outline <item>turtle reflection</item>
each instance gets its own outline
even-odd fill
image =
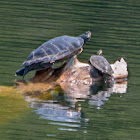
[[[34,112],[40,115],[40,118],[50,120],[49,123],[51,125],[57,125],[61,127],[60,129],[65,126],[65,130],[74,131],[79,131],[78,127],[79,128],[83,127],[82,128],[86,129],[86,127],[88,123],[88,117],[87,119],[85,115],[84,117],[84,111],[81,104],[83,101],[88,100],[89,104],[89,108],[93,108],[100,109],[102,105],[106,104],[105,103],[113,93],[126,93],[127,87],[127,82],[126,82],[122,84],[114,84],[113,87],[109,87],[109,88],[103,85],[98,85],[86,86],[82,88],[85,90],[79,91],[80,88],[74,87],[69,88],[69,90],[67,89],[61,89],[61,93],[60,90],[60,86],[58,92],[56,92],[56,88],[47,94],[51,94],[51,99],[49,95],[48,98],[49,96],[49,99],[45,98],[43,99],[41,95],[33,98],[30,96],[25,96],[25,100],[30,103],[29,106],[30,107],[35,109]],[[84,132],[87,130],[82,130]],[[63,95],[62,93],[63,90]],[[75,129],[70,129],[73,128]]]

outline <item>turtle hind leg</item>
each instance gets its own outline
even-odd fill
[[[24,78],[25,76],[30,70],[26,67],[22,76],[22,81],[24,81]]]
[[[115,83],[114,78],[112,75],[104,74],[103,76],[104,82],[104,86],[105,84],[106,88],[111,88],[114,84]]]
[[[114,78],[113,75],[103,74],[103,78],[105,82],[111,82],[109,83],[114,82]]]
[[[15,76],[20,75],[18,76],[23,76],[25,68],[20,68],[22,69],[17,70]]]

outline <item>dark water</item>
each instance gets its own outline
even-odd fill
[[[7,86],[13,86],[15,71],[20,68],[22,63],[26,58],[30,52],[49,39],[66,34],[66,35],[77,36],[89,30],[92,32],[92,38],[84,47],[84,51],[77,57],[82,61],[87,62],[91,55],[95,53],[98,49],[103,49],[104,56],[111,62],[121,57],[126,57],[128,62],[129,72],[128,83],[127,88],[123,87],[122,93],[113,89],[107,89],[110,91],[104,92],[100,91],[96,96],[93,94],[87,98],[87,93],[81,95],[68,93],[63,91],[63,94],[53,91],[54,96],[43,100],[29,97],[25,97],[12,93],[8,90],[4,91],[0,95],[0,133],[1,139],[56,139],[81,139],[85,140],[89,139],[122,140],[135,140],[140,138],[140,122],[139,118],[140,114],[140,105],[139,101],[140,97],[140,81],[139,83],[140,73],[139,71],[140,67],[140,51],[139,47],[140,43],[140,2],[137,0],[129,0],[125,1],[121,0],[114,1],[96,0],[79,0],[73,1],[67,0],[63,1],[39,0],[41,1],[33,0],[28,1],[26,0],[1,0],[0,3],[0,85]],[[30,74],[25,78],[28,79],[32,75]]]

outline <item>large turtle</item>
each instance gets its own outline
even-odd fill
[[[24,80],[24,77],[29,71],[34,70],[38,70],[48,68],[52,66],[55,62],[61,61],[72,57],[82,52],[82,48],[85,43],[91,38],[91,32],[89,31],[83,34],[78,36],[79,37],[74,37],[68,36],[66,35],[54,38],[46,42],[39,47],[35,50],[28,56],[26,61],[23,64],[24,68],[22,68],[16,71],[16,75],[24,76],[23,77]]]
[[[113,78],[112,74],[114,73],[108,61],[102,56],[101,57],[102,53],[102,50],[99,50],[97,53],[97,55],[94,55],[90,57],[90,61],[89,61],[91,65],[91,75],[93,78],[97,78],[99,75],[103,76],[105,81],[107,81],[109,78],[109,80],[113,80]]]

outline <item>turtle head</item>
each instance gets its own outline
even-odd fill
[[[82,37],[80,38],[84,39],[84,45],[89,39],[90,41],[91,36],[91,32],[89,31],[86,32],[78,37]]]
[[[101,56],[103,52],[101,49],[97,51],[97,55]]]

